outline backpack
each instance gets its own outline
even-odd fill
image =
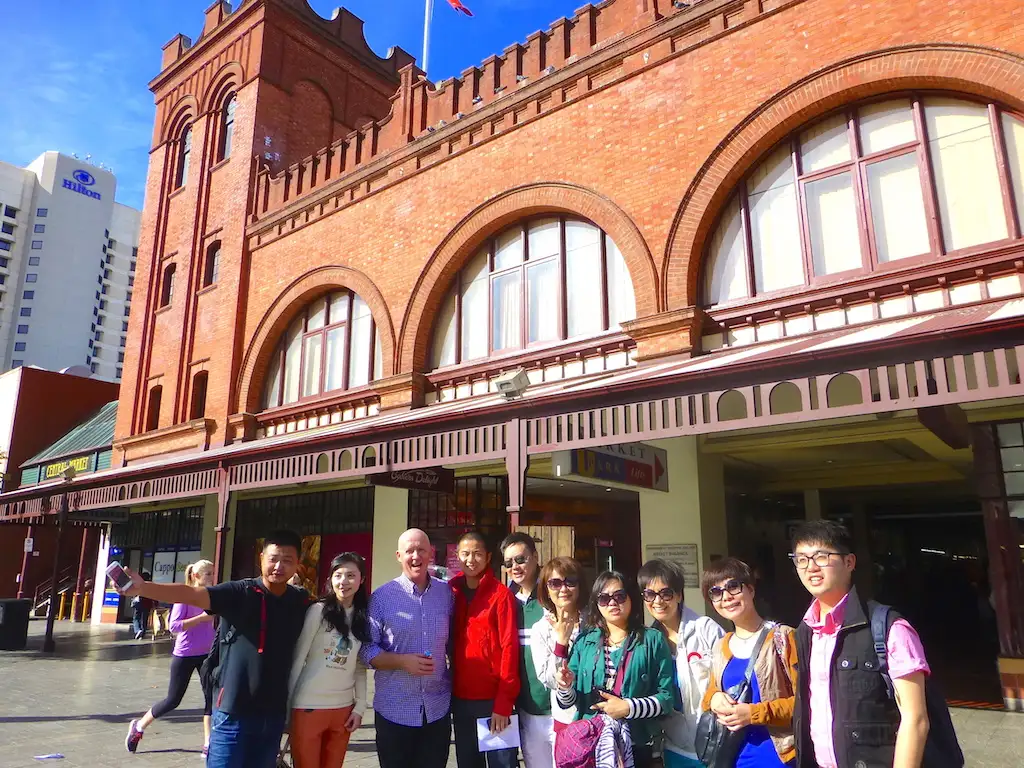
[[[213,691],[221,687],[220,680],[220,674],[228,656],[228,652],[237,637],[238,630],[224,618],[219,618],[219,623],[215,641],[199,669],[199,679],[205,690]],[[266,633],[266,599],[264,590],[259,587],[253,587],[254,591],[261,596],[261,620],[258,653],[263,654],[265,645]]]
[[[931,768],[963,768],[964,758],[951,719],[946,701],[930,674],[926,679],[925,688],[926,708],[930,726],[923,756],[922,765]],[[892,623],[897,617],[891,616],[891,607],[874,602],[869,602],[871,632],[874,648],[879,662],[879,671],[882,675],[889,698],[895,701],[895,689],[888,673],[887,650],[887,639]]]

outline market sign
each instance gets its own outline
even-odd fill
[[[454,470],[439,467],[433,468],[406,470],[372,474],[368,478],[371,485],[418,490],[432,491],[440,493],[454,493],[455,487],[455,475]]]
[[[87,472],[92,470],[92,462],[93,456],[90,455],[62,461],[47,465],[45,469],[45,477],[49,479],[60,476],[67,468],[72,467],[78,472]]]
[[[593,482],[611,482],[646,489],[668,492],[667,461],[667,450],[635,442],[601,447],[555,452],[553,456],[554,471],[557,477],[575,476]]]

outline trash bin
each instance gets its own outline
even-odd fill
[[[27,643],[28,627],[32,601],[28,599],[6,599],[0,601],[0,650],[25,650]]]

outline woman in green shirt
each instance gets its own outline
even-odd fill
[[[657,721],[680,705],[670,650],[662,633],[644,626],[643,608],[636,582],[615,571],[606,571],[596,578],[586,616],[590,628],[580,634],[572,650],[568,665],[556,674],[558,705],[564,709],[577,706],[577,718],[587,718],[603,713],[616,720],[628,720],[635,768],[646,768],[651,764],[654,739],[661,729]],[[611,695],[622,659],[627,659],[619,695]]]

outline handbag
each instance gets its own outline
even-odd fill
[[[276,768],[293,768],[293,760],[291,752],[290,736],[289,736],[280,750],[276,762]]]
[[[743,739],[743,730],[731,731],[720,722],[713,711],[709,710],[702,713],[697,724],[695,740],[695,752],[699,760],[709,768],[732,768],[735,764]],[[734,688],[733,698],[739,703],[748,703],[752,693],[751,681],[754,674],[754,668],[770,629],[766,627],[761,631],[756,640],[744,674],[744,680]]]

